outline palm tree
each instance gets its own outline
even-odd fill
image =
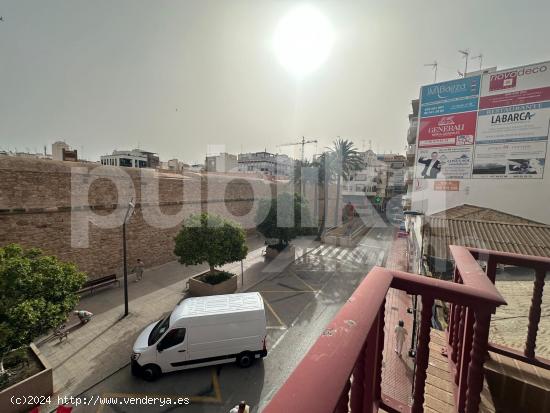
[[[334,173],[336,178],[337,186],[335,217],[335,223],[338,224],[339,209],[341,178],[348,179],[351,173],[364,168],[364,162],[362,157],[358,150],[354,147],[354,143],[350,140],[338,138],[333,142],[333,146],[331,149],[334,159]]]
[[[321,224],[318,233],[317,240],[321,239],[321,237],[325,229],[326,225],[327,214],[328,208],[328,187],[334,175],[334,156],[332,152],[324,152],[319,156],[317,164],[318,168],[318,184],[322,187],[323,191],[323,214],[320,220]]]

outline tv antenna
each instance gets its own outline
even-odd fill
[[[434,62],[429,64],[424,64],[424,66],[428,67],[432,67],[432,68],[434,72],[434,83],[438,82],[437,81],[437,76],[438,62],[434,60]]]
[[[481,52],[480,54],[471,58],[471,60],[475,60],[479,59],[479,70],[482,70],[483,56],[483,55]]]
[[[468,62],[469,57],[470,53],[469,49],[465,49],[461,50],[458,50],[458,52],[462,54],[463,58],[465,58],[465,67],[463,77],[466,77],[467,74]]]

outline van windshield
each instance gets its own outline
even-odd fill
[[[169,322],[171,313],[169,313],[157,323],[151,332],[148,339],[148,344],[149,346],[157,342],[168,329],[169,327]]]

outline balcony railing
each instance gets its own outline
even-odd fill
[[[390,412],[422,412],[429,355],[429,344],[433,301],[437,299],[452,304],[447,335],[449,344],[447,352],[452,369],[456,411],[474,413],[478,411],[483,383],[483,363],[488,349],[495,350],[495,346],[488,343],[491,315],[497,307],[506,303],[493,284],[497,262],[536,268],[537,274],[527,344],[524,359],[536,361],[534,346],[540,312],[541,280],[550,267],[550,260],[533,257],[498,253],[491,251],[469,250],[464,247],[450,246],[456,264],[454,282],[445,281],[378,267],[373,268],[322,334],[265,409],[265,413],[293,412],[340,413],[375,412],[382,408]],[[412,407],[405,406],[383,394],[381,388],[385,298],[390,287],[395,288],[420,297],[421,309]],[[482,269],[475,258],[488,260],[487,274]]]

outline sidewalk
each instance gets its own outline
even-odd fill
[[[207,265],[186,267],[176,262],[171,262],[161,266],[149,269],[144,272],[144,279],[138,283],[133,282],[134,276],[129,277],[129,315],[124,318],[123,287],[108,287],[93,294],[84,296],[81,300],[78,308],[88,310],[94,313],[94,317],[88,324],[77,327],[69,333],[68,339],[62,341],[50,340],[39,344],[39,349],[52,366],[54,381],[54,395],[51,406],[43,406],[42,412],[50,411],[57,406],[57,396],[76,396],[95,384],[124,367],[129,363],[132,346],[137,336],[145,326],[161,318],[162,314],[171,311],[180,300],[185,297],[186,282],[188,278],[207,269]],[[247,240],[250,252],[242,264],[244,285],[241,281],[241,262],[226,265],[222,269],[238,274],[238,291],[245,291],[264,279],[283,270],[289,263],[276,260],[266,263],[262,254],[264,247],[262,238],[257,237]],[[298,257],[302,255],[307,248],[319,244],[306,238],[295,242]],[[70,320],[68,326],[75,321]]]
[[[407,308],[412,306],[411,296],[402,291],[391,288],[388,292],[386,297],[385,320],[384,334],[385,334],[383,359],[382,390],[384,394],[405,405],[411,405],[411,394],[413,378],[413,360],[407,355],[410,348],[412,329],[412,314],[407,314]],[[391,247],[386,265],[388,269],[407,271],[408,267],[407,238],[395,238]],[[394,352],[395,346],[395,336],[394,329],[399,320],[403,320],[408,333],[403,346],[403,352],[401,358]]]

